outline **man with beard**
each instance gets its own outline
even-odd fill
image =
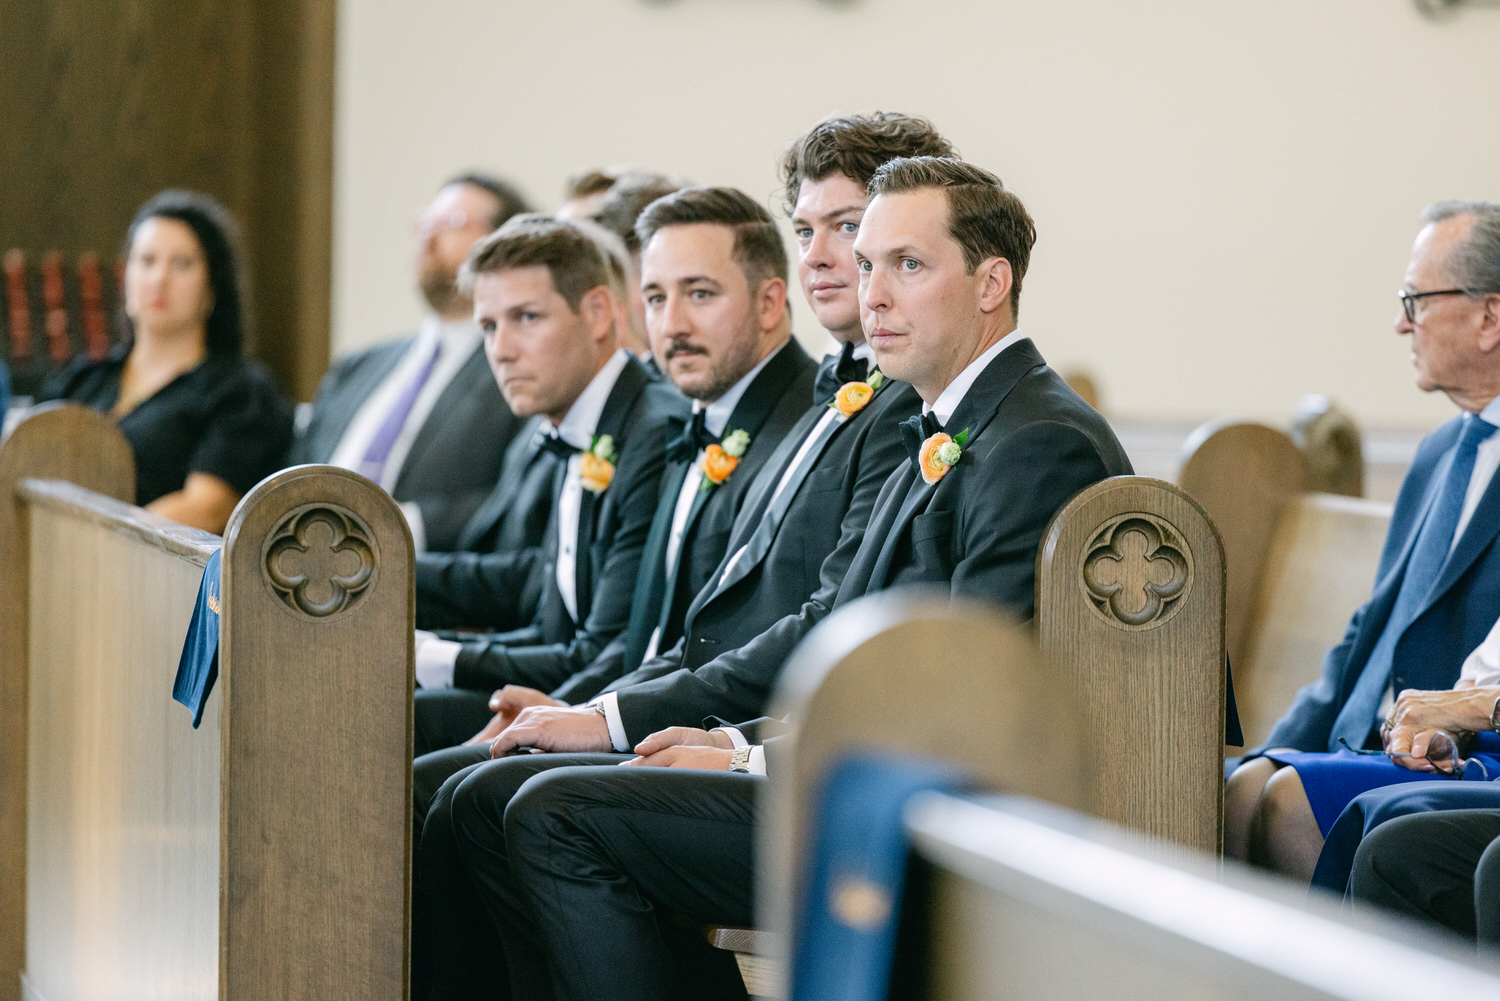
[[[520,424],[505,404],[486,362],[470,299],[457,288],[456,274],[476,241],[528,206],[509,184],[488,176],[467,173],[447,181],[415,223],[419,241],[416,263],[419,286],[431,310],[414,336],[353,354],[335,364],[321,383],[310,420],[294,442],[290,457],[292,463],[325,462],[360,472],[384,487],[401,505],[410,524],[417,549],[452,550],[464,525],[495,485],[504,452]]]

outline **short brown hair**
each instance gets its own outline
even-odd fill
[[[783,198],[788,215],[793,212],[803,181],[819,181],[840,172],[865,187],[878,168],[891,158],[916,156],[957,157],[957,153],[928,120],[901,113],[878,112],[830,118],[820,123],[793,142],[782,159]]]
[[[597,287],[611,287],[611,271],[599,243],[581,228],[569,222],[538,214],[523,214],[512,217],[496,231],[475,244],[459,275],[459,288],[471,295],[477,275],[541,265],[547,268],[555,288],[575,313],[585,294]]]
[[[949,233],[962,250],[967,267],[973,272],[984,261],[998,256],[1010,262],[1013,278],[1010,299],[1013,316],[1018,316],[1021,286],[1036,238],[1035,225],[1019,198],[1005,189],[999,177],[981,167],[953,158],[923,156],[893,159],[878,168],[868,185],[870,197],[936,187],[945,190],[949,212]]]
[[[488,221],[487,229],[494,230],[514,215],[532,211],[526,200],[516,187],[504,180],[491,174],[475,171],[470,171],[453,177],[443,183],[444,188],[456,185],[467,185],[485,191],[496,199],[498,204],[495,212]]]
[[[767,210],[744,192],[729,187],[695,187],[685,188],[651,203],[641,214],[636,223],[638,241],[644,247],[659,230],[668,226],[707,223],[729,226],[734,233],[733,258],[739,265],[752,291],[772,276],[786,282],[788,273],[786,252],[778,229]]]
[[[642,248],[634,227],[643,210],[654,201],[688,186],[687,182],[663,174],[642,171],[622,175],[608,190],[608,194],[591,217],[594,222],[619,236],[630,253],[637,253]]]

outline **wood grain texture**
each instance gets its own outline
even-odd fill
[[[113,498],[133,498],[135,489],[133,460],[128,444],[111,423],[92,411],[71,405],[55,405],[40,408],[15,428],[0,447],[0,1001],[17,999],[25,953],[26,859],[28,738],[30,529],[26,508],[16,489],[22,481],[32,478],[60,478],[83,484]]]
[[[1392,510],[1391,504],[1311,492],[1288,503],[1277,523],[1267,551],[1244,658],[1234,664],[1237,702],[1247,748],[1260,744],[1290,704],[1298,688],[1319,678],[1323,654],[1340,641],[1354,611],[1370,597]]]
[[[221,952],[219,996],[224,1001],[277,997],[314,997],[331,1001],[405,998],[408,968],[414,589],[411,535],[399,510],[386,494],[363,477],[327,466],[301,466],[266,479],[241,501],[226,531],[221,632],[223,723]],[[342,588],[357,593],[330,614],[309,614],[299,608],[325,608],[325,596]],[[356,539],[336,538],[319,512],[332,512],[354,526]],[[306,575],[304,603],[289,602],[277,582]],[[370,573],[357,585],[359,565],[367,559]]]
[[[1078,493],[1052,520],[1038,555],[1036,628],[1043,653],[1070,683],[1079,698],[1086,745],[1094,755],[1089,813],[1208,854],[1220,851],[1222,831],[1222,748],[1225,716],[1224,557],[1217,531],[1200,506],[1182,490],[1162,480],[1133,476],[1109,478]]]
[[[768,786],[758,868],[760,924],[771,929],[787,929],[804,866],[802,834],[816,785],[841,755],[862,750],[934,756],[960,762],[986,788],[1006,790],[1078,809],[1087,802],[1086,758],[1089,739],[1065,677],[1045,663],[1027,629],[987,606],[900,593],[881,593],[856,601],[828,618],[800,645],[784,669],[773,702],[773,715],[799,721],[791,743],[791,775]]]
[[[1286,433],[1260,424],[1223,421],[1203,425],[1184,442],[1177,484],[1187,491],[1211,517],[1223,539],[1227,577],[1226,642],[1231,664],[1238,665],[1244,658],[1257,588],[1270,537],[1285,502],[1307,491],[1306,462],[1301,452]]]
[[[0,200],[0,249],[59,250],[70,257],[86,250],[113,261],[137,206],[164,187],[186,187],[209,192],[235,213],[243,226],[258,322],[250,331],[252,347],[297,398],[309,399],[327,362],[335,0],[212,3],[207,0],[126,0],[106,6],[82,0],[54,0],[45,4],[0,0],[0,120],[6,123],[6,142],[0,145],[0,191],[26,194]]]

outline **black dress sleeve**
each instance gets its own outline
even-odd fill
[[[227,366],[209,392],[202,431],[188,458],[188,471],[211,474],[230,484],[242,496],[268,475],[284,467],[293,434],[293,411],[270,374],[262,365],[237,358],[232,366]]]

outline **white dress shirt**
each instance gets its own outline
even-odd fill
[[[387,456],[379,485],[389,492],[393,490],[414,441],[438,400],[460,370],[482,346],[482,333],[472,320],[444,321],[429,313],[399,362],[375,388],[356,412],[329,460],[330,464],[355,471],[359,470],[372,441],[404,390],[409,386],[437,344],[438,356]],[[425,528],[420,511],[415,504],[401,504],[411,528],[417,553],[425,550]]]
[[[978,377],[999,354],[1025,337],[1022,331],[1018,328],[1000,339],[966,367],[940,394],[936,400],[928,404],[927,408],[945,428],[952,415]],[[947,432],[952,436],[965,429],[960,428]]]

